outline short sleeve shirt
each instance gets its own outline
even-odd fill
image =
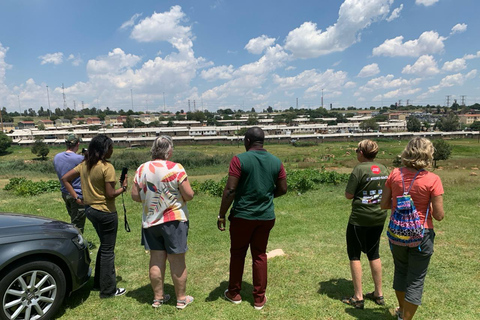
[[[154,160],[142,164],[137,170],[134,179],[134,183],[138,186],[140,190],[139,194],[142,200],[143,212],[142,227],[146,228],[172,221],[188,221],[188,208],[179,190],[179,185],[187,179],[187,174],[181,164],[165,160]]]
[[[388,170],[384,165],[374,162],[361,162],[353,170],[349,178],[345,191],[355,196],[352,201],[352,211],[349,219],[349,223],[359,226],[376,226],[383,225],[387,216],[386,210],[381,210],[380,203],[384,186],[388,176]]]
[[[115,174],[115,170],[113,166],[110,162],[105,162],[99,161],[96,165],[92,167],[90,171],[87,170],[87,165],[84,161],[73,169],[80,174],[81,184],[83,195],[83,200],[86,205],[88,205],[97,210],[105,212],[116,212],[115,202],[115,198],[107,198],[106,195],[105,183],[116,182]]]
[[[424,226],[429,229],[433,229],[432,211],[431,198],[437,196],[442,195],[444,192],[443,186],[439,176],[431,172],[425,170],[421,170],[415,179],[409,193],[419,214],[421,221],[424,221]],[[403,195],[403,189],[401,171],[398,169],[393,170],[387,180],[386,185],[392,192],[392,209],[396,207],[397,201],[397,196]],[[401,168],[404,178],[405,188],[408,190],[416,173],[417,172],[406,168]],[[425,220],[428,206],[429,208],[428,218]]]
[[[61,193],[69,194],[65,187],[61,179],[66,173],[75,167],[84,160],[84,156],[74,153],[76,152],[66,152],[68,151],[59,153],[54,157],[53,162],[57,175],[61,183]],[[80,198],[82,198],[82,192],[81,187],[80,178],[75,178],[71,183],[75,191]]]
[[[264,149],[250,149],[250,150],[233,157],[229,169],[229,175],[239,178],[238,185],[235,194],[235,198],[230,212],[229,219],[233,217],[251,220],[270,220],[275,219],[273,198],[277,180],[286,178],[286,173],[282,163],[277,157],[269,153]]]

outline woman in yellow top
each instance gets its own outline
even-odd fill
[[[116,288],[116,277],[114,261],[115,256],[114,251],[116,240],[118,224],[118,218],[114,198],[126,191],[128,184],[128,180],[126,176],[121,187],[117,189],[115,188],[116,180],[114,167],[108,160],[111,156],[113,152],[113,141],[105,135],[98,135],[91,140],[84,161],[68,172],[62,177],[62,181],[70,195],[76,200],[78,204],[84,204],[86,216],[92,223],[99,237],[101,243],[97,254],[94,281],[94,289],[100,289],[100,298],[106,298],[123,295],[126,291],[125,288]],[[83,202],[78,196],[71,185],[71,181],[80,176],[83,198]]]

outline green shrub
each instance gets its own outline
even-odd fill
[[[26,162],[22,160],[14,160],[16,161],[0,162],[0,174],[10,174],[13,172],[23,172],[28,171],[44,173],[56,173],[52,161],[38,161]]]
[[[312,169],[307,169],[303,170],[290,170],[287,174],[287,181],[288,189],[297,191],[302,193],[309,190],[314,189],[317,185],[322,184],[332,184],[336,185],[348,181],[349,175],[347,174],[340,174],[335,171],[331,171]]]
[[[24,178],[13,178],[9,180],[9,183],[5,186],[4,190],[13,191],[16,195],[21,196],[34,196],[43,193],[56,191],[60,191],[60,182],[57,180],[40,181],[36,182],[31,181]]]

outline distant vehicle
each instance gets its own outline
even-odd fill
[[[62,304],[65,297],[85,284],[91,275],[90,260],[89,253],[84,239],[80,232],[73,225],[63,222],[38,216],[6,213],[0,213],[0,300],[2,304],[0,310],[0,319],[23,320],[42,320],[51,319]]]

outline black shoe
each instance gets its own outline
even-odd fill
[[[341,301],[346,304],[352,306],[357,309],[364,309],[364,300],[357,300],[352,297],[345,297],[344,299],[343,297]]]
[[[126,289],[124,288],[117,288],[116,291],[115,296],[121,296],[125,294],[126,293]]]

